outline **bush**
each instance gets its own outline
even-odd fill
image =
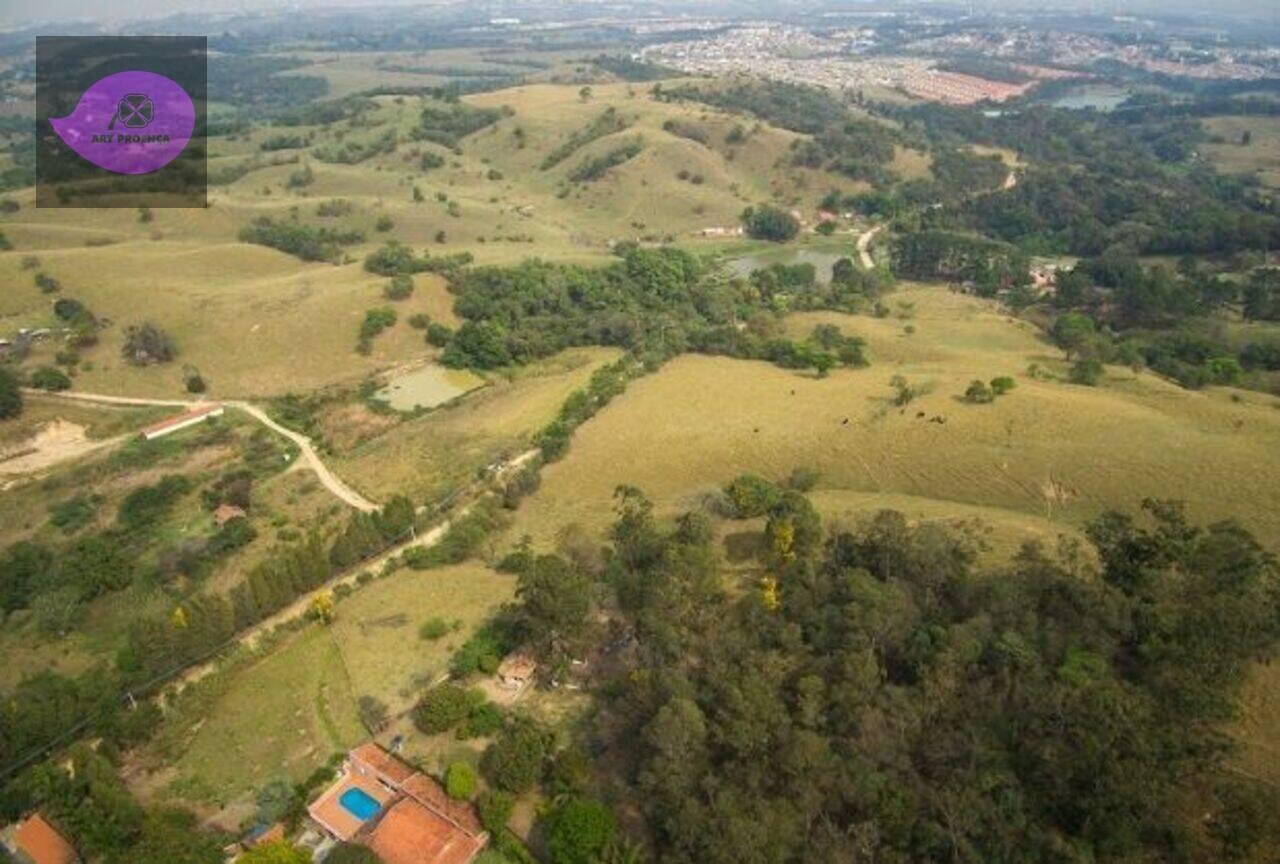
[[[616,820],[609,808],[600,802],[583,798],[573,798],[554,809],[549,817],[548,846],[553,864],[594,864],[616,833]]]
[[[428,620],[422,624],[419,630],[419,637],[424,640],[430,641],[434,641],[442,638],[450,632],[452,628],[443,618],[435,617]]]
[[[23,399],[18,379],[7,369],[0,366],[0,420],[12,419],[21,415],[23,407]]]
[[[324,860],[326,864],[382,864],[382,859],[370,849],[364,846],[350,843],[342,843],[335,847]]]
[[[495,704],[491,702],[485,702],[473,708],[462,727],[458,731],[458,737],[463,740],[486,737],[496,734],[502,727],[504,716],[501,709]]]
[[[414,329],[421,330],[425,330],[430,326],[431,322],[430,317],[425,313],[415,313],[407,319],[409,325]]]
[[[448,795],[455,800],[468,800],[475,794],[478,778],[475,769],[469,764],[465,762],[454,762],[447,767],[445,779],[445,788]]]
[[[52,392],[68,390],[72,387],[72,380],[62,371],[54,367],[42,366],[33,372],[30,378],[31,387]]]
[[[178,352],[175,342],[169,334],[149,321],[138,325],[132,325],[126,328],[122,354],[125,360],[134,365],[142,366],[170,362],[177,356]]]
[[[1101,378],[1104,370],[1103,364],[1095,358],[1082,358],[1074,363],[1070,370],[1068,378],[1071,383],[1087,386],[1095,386]]]
[[[511,816],[515,804],[514,796],[501,790],[486,790],[475,803],[480,820],[486,831],[495,836],[506,830],[507,824]]]
[[[497,788],[516,794],[520,794],[532,788],[541,778],[545,763],[550,751],[552,736],[529,719],[520,719],[506,726],[500,735],[486,750],[482,758],[481,768],[487,780]]]
[[[731,482],[725,487],[724,492],[733,509],[733,515],[737,518],[746,519],[766,515],[782,499],[782,490],[776,485],[756,475],[742,475]]]
[[[985,382],[978,380],[973,380],[964,393],[964,401],[973,404],[986,404],[994,401],[995,395]]]
[[[384,286],[383,293],[387,300],[398,301],[405,300],[412,296],[415,287],[412,277],[402,274],[397,274]]]
[[[370,733],[375,735],[382,731],[387,725],[390,717],[387,705],[376,697],[365,695],[358,700],[358,711],[362,724]]]
[[[1013,378],[1008,376],[1002,376],[991,379],[990,383],[990,389],[995,396],[1000,396],[1009,392],[1015,388],[1016,384]]]
[[[433,347],[444,348],[448,346],[452,340],[453,336],[453,332],[448,326],[433,322],[428,324],[426,330],[425,341]]]
[[[432,688],[424,694],[412,711],[413,720],[418,729],[427,734],[438,734],[449,730],[461,723],[471,713],[472,709],[484,701],[484,696],[479,691],[466,689],[451,683],[443,683]]]

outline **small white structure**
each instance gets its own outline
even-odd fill
[[[141,434],[144,439],[151,441],[221,416],[226,412],[223,405],[215,403],[197,408],[178,416],[170,418],[143,429]]]

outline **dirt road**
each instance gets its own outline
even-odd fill
[[[860,262],[864,268],[869,270],[874,269],[875,265],[869,251],[870,245],[874,238],[884,227],[884,225],[876,225],[866,231],[859,236],[857,242],[857,249]]]
[[[311,441],[308,437],[285,427],[270,418],[266,412],[251,403],[237,400],[220,402],[227,407],[242,411],[275,433],[292,441],[299,447],[305,465],[312,470],[325,488],[332,494],[348,505],[363,512],[371,512],[378,509],[378,505],[368,500],[346,484],[324,464]],[[34,393],[76,401],[109,405],[145,407],[169,407],[189,410],[209,403],[205,402],[126,397],[73,391],[50,393],[43,391],[30,391]]]

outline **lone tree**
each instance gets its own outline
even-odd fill
[[[788,242],[798,235],[800,228],[798,220],[788,212],[771,205],[762,205],[758,207],[748,207],[743,213],[741,218],[746,232],[751,238],[777,242]]]
[[[178,354],[176,344],[169,334],[149,321],[138,325],[131,325],[126,330],[122,353],[125,360],[135,365],[143,366],[171,362]]]
[[[23,407],[23,399],[18,380],[8,369],[0,368],[0,421],[19,417]]]

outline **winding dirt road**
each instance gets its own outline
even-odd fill
[[[881,224],[874,226],[861,234],[858,238],[856,246],[860,262],[864,268],[869,270],[874,269],[875,265],[869,251],[870,245],[874,238],[885,226]]]
[[[365,512],[372,512],[378,509],[378,505],[359,494],[328,468],[318,454],[310,438],[287,428],[272,419],[265,411],[249,402],[237,400],[228,400],[218,403],[245,413],[275,433],[290,440],[298,446],[304,463],[314,473],[325,488],[337,498],[355,509]],[[29,391],[36,394],[95,404],[140,407],[168,407],[190,410],[210,403],[206,402],[127,397],[72,391],[49,393],[45,391]]]

